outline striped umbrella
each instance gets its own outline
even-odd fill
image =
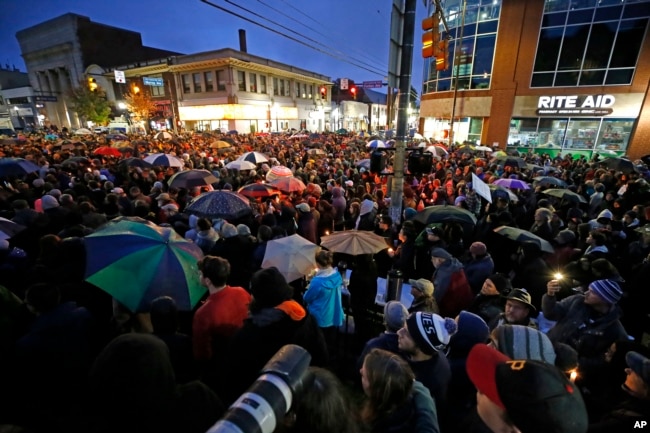
[[[167,154],[163,154],[158,153],[152,154],[147,156],[144,160],[154,166],[179,167],[183,167],[184,164],[182,160],[174,156]]]
[[[293,172],[288,167],[278,165],[271,168],[271,170],[267,174],[265,179],[269,182],[279,178],[286,177],[293,177]]]

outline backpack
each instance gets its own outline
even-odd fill
[[[448,290],[443,298],[439,301],[440,315],[444,317],[456,317],[463,309],[467,309],[473,302],[474,296],[469,283],[466,277],[464,270],[461,268],[452,273]]]

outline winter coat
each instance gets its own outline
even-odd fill
[[[434,287],[434,297],[440,308],[440,314],[445,317],[455,317],[460,311],[469,307],[473,301],[474,295],[471,290],[463,269],[463,265],[455,257],[444,261],[435,271],[433,275],[432,280]]]
[[[650,417],[650,405],[647,400],[631,397],[623,402],[606,415],[598,422],[590,424],[587,433],[604,433],[630,431],[634,427],[636,422],[641,421],[647,421]]]
[[[343,189],[339,187],[334,187],[332,190],[332,199],[331,203],[335,210],[335,226],[342,225],[344,221],[344,217],[346,210],[347,206],[347,202],[343,194]]]
[[[480,258],[473,259],[464,265],[464,271],[471,288],[474,294],[479,293],[485,280],[494,273],[494,263],[489,253],[486,255]]]
[[[577,350],[579,357],[579,366],[587,368],[602,363],[602,356],[614,341],[627,339],[628,335],[620,321],[621,312],[618,306],[613,306],[608,313],[597,317],[594,309],[584,303],[584,295],[577,294],[559,301],[554,296],[544,295],[542,299],[542,310],[546,319],[557,321],[557,323],[546,333],[553,343],[566,343]]]
[[[340,326],[343,322],[344,318],[341,296],[341,289],[343,282],[341,275],[338,271],[330,267],[320,270],[312,279],[306,292],[304,293],[303,298],[308,310],[315,319],[320,327]]]
[[[485,320],[486,323],[490,323],[497,316],[504,312],[505,304],[505,299],[500,295],[484,295],[479,293],[474,300],[468,311],[476,314]]]
[[[444,354],[440,352],[436,352],[430,359],[422,361],[413,361],[409,360],[408,362],[415,375],[417,381],[421,382],[429,391],[434,399],[437,411],[439,417],[446,412],[447,395],[449,384],[451,381],[451,371],[449,363]]]
[[[381,414],[374,421],[370,427],[373,433],[440,433],[435,404],[431,396],[426,387],[416,380],[414,382],[411,394],[405,404],[388,414]]]

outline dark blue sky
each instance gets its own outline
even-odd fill
[[[215,4],[247,17],[318,48],[312,49],[196,0],[0,0],[3,9],[0,27],[0,63],[17,66],[22,71],[26,70],[15,35],[17,31],[69,12],[87,16],[93,21],[142,33],[143,45],[185,53],[208,51],[223,48],[239,49],[238,29],[246,29],[248,53],[286,63],[328,76],[333,79],[345,77],[358,82],[384,79],[387,70],[391,0],[230,0],[210,0]],[[421,87],[422,61],[420,54],[420,22],[426,12],[422,2],[418,1],[414,53],[412,84],[417,90]],[[247,8],[261,16],[256,17],[232,4]],[[283,29],[263,18],[274,21],[287,28]]]

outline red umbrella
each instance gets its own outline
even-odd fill
[[[280,190],[284,192],[300,192],[305,190],[306,188],[305,184],[299,179],[294,177],[282,177],[271,181],[271,184]]]
[[[98,148],[93,152],[93,153],[97,155],[110,156],[118,157],[122,155],[122,154],[119,149],[108,146],[102,146]]]
[[[281,193],[278,189],[271,185],[258,183],[254,183],[241,187],[238,191],[239,193],[249,198],[264,198],[269,197],[273,195],[278,195]]]

